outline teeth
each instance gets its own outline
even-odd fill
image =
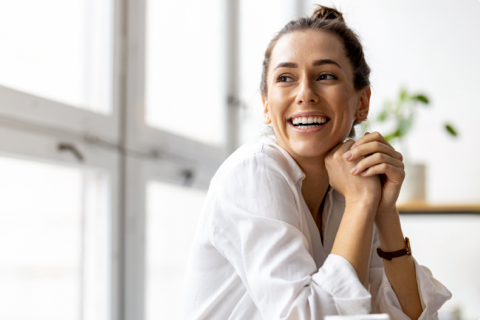
[[[323,124],[324,123],[328,120],[327,119],[323,117],[318,116],[316,117],[307,117],[309,118],[303,117],[299,117],[291,119],[292,123],[292,124],[297,125],[303,124],[304,125],[315,123]]]
[[[320,125],[316,124],[314,125],[300,125],[296,127],[302,129],[306,129],[313,128],[318,126]]]

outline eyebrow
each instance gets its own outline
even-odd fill
[[[321,59],[313,62],[313,66],[319,66],[327,64],[332,64],[337,66],[341,69],[343,68],[335,61],[331,59]],[[278,64],[277,65],[274,69],[275,71],[275,69],[283,67],[288,68],[298,68],[298,64],[291,62],[282,62]]]
[[[343,69],[342,68],[339,63],[331,59],[322,59],[314,61],[313,66],[319,66],[327,64],[333,64],[337,66],[341,69]]]

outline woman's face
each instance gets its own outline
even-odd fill
[[[336,145],[347,138],[355,118],[362,121],[366,119],[370,94],[370,87],[356,91],[353,85],[353,72],[341,41],[337,36],[316,30],[308,30],[288,34],[281,37],[272,51],[267,80],[267,97],[263,97],[265,121],[266,124],[272,123],[277,139],[277,143],[285,149],[296,159],[324,156]]]

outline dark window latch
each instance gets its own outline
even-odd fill
[[[183,186],[188,186],[188,187],[192,185],[193,184],[194,176],[194,172],[191,170],[187,170],[189,169],[182,171],[182,173],[181,173],[184,179],[183,184]]]
[[[80,152],[75,146],[75,145],[68,143],[59,143],[58,146],[58,150],[61,151],[68,151],[72,152],[77,159],[78,161],[82,162],[84,159],[83,155]]]

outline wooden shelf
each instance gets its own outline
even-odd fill
[[[432,204],[424,202],[411,202],[406,204],[397,205],[397,209],[400,214],[414,214],[418,213],[425,214],[480,214],[480,204]]]

